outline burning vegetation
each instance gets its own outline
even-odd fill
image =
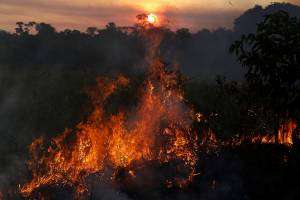
[[[43,137],[38,137],[30,144],[29,149],[30,158],[27,164],[30,174],[28,181],[19,185],[19,191],[24,198],[45,199],[44,190],[50,188],[61,187],[70,189],[75,199],[85,199],[92,196],[92,181],[107,182],[114,186],[133,184],[134,180],[140,180],[153,168],[163,171],[159,178],[154,178],[155,184],[168,189],[184,189],[192,185],[198,177],[202,178],[207,175],[201,172],[201,168],[206,156],[217,155],[221,149],[228,148],[232,150],[247,144],[257,145],[264,144],[272,144],[288,149],[292,147],[297,129],[297,122],[293,119],[283,119],[279,121],[277,128],[263,134],[249,133],[240,133],[228,139],[220,139],[217,132],[209,126],[209,118],[200,112],[196,112],[194,107],[186,101],[182,75],[177,70],[168,70],[166,64],[162,61],[160,53],[161,42],[164,36],[161,28],[156,27],[158,20],[156,15],[138,15],[139,23],[137,29],[148,46],[148,53],[145,59],[148,67],[147,72],[137,92],[137,100],[134,106],[117,107],[115,112],[107,109],[112,98],[119,92],[132,87],[132,80],[122,75],[114,77],[110,76],[99,76],[96,80],[96,85],[85,90],[89,97],[92,109],[86,119],[78,123],[74,128],[68,129],[50,140]],[[217,178],[213,177],[208,184],[211,190],[217,190],[219,182]],[[285,150],[282,157],[285,163],[290,158],[289,154]],[[0,192],[0,199],[4,199],[5,193]],[[152,187],[152,182],[148,183]]]
[[[290,148],[293,144],[293,138],[296,137],[295,132],[297,127],[297,123],[296,122],[292,120],[287,120],[289,121],[285,121],[281,124],[279,129],[277,135],[273,133],[265,134],[250,134],[246,135],[244,134],[242,135],[238,134],[231,138],[225,140],[219,139],[217,138],[217,134],[215,134],[212,130],[208,129],[208,132],[203,136],[201,141],[201,145],[209,145],[209,149],[212,150],[212,149],[227,146],[233,147],[241,145],[244,143],[257,144],[275,144],[284,145]]]
[[[90,192],[85,179],[91,175],[107,176],[113,183],[118,175],[118,170],[126,169],[128,175],[134,177],[136,166],[143,167],[144,162],[151,161],[173,165],[173,176],[168,177],[164,182],[168,187],[183,187],[192,181],[196,171],[198,140],[196,132],[191,126],[194,119],[193,110],[186,105],[182,88],[178,82],[179,78],[177,73],[173,71],[167,71],[158,56],[159,38],[153,32],[149,38],[151,38],[151,47],[148,59],[150,63],[148,75],[141,87],[141,94],[136,108],[129,112],[119,112],[115,114],[109,114],[105,112],[105,106],[109,97],[117,91],[130,85],[130,80],[121,75],[116,78],[104,77],[98,77],[96,87],[87,90],[94,109],[86,121],[80,122],[74,130],[68,130],[51,140],[47,146],[42,137],[33,141],[29,148],[31,156],[28,166],[32,174],[32,180],[22,186],[21,191],[22,195],[26,197],[33,195],[35,191],[42,187],[54,185],[67,185],[75,188],[75,194],[78,199]]]

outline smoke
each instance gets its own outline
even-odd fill
[[[20,80],[10,74],[8,70],[2,69],[1,72],[1,80],[3,84],[0,91],[1,96],[0,103],[0,121],[1,119],[0,130],[1,134],[0,147],[1,154],[0,155],[0,191],[7,190],[13,185],[10,184],[17,184],[17,180],[19,179],[21,174],[25,172],[24,159],[24,151],[26,147],[26,141],[30,140],[30,136],[28,132],[26,132],[26,127],[22,126],[23,124],[19,123],[18,118],[20,113],[18,113],[20,107],[22,107],[24,102],[22,100],[23,85]],[[23,76],[18,74],[17,76]]]
[[[99,179],[94,179],[93,181],[92,179],[92,184],[90,193],[91,193],[89,198],[91,199],[112,200],[132,200],[132,199],[128,197],[128,195],[122,192],[117,188],[112,185],[111,184],[111,183],[103,181],[99,181]]]
[[[66,78],[75,74],[65,72],[58,68],[54,68],[46,70],[36,68],[34,72],[27,69],[16,69],[2,66],[0,70],[0,78],[1,82],[0,91],[0,133],[1,137],[0,144],[0,192],[5,192],[7,198],[12,199],[18,196],[19,184],[22,184],[27,178],[28,173],[26,163],[28,156],[28,145],[33,141],[31,140],[39,135],[44,135],[50,137],[62,131],[66,127],[77,121],[79,115],[75,112],[82,112],[81,107],[77,104],[73,104],[69,101],[78,97],[79,102],[84,101],[81,92],[71,88],[65,84],[70,81],[65,81]],[[74,116],[72,114],[68,109],[73,110]],[[68,112],[63,116],[62,111]],[[62,92],[66,97],[62,98]],[[74,86],[79,86],[77,85],[73,82]]]
[[[124,43],[119,43],[113,38],[107,38],[107,43],[99,43],[105,48],[101,49],[92,47],[91,43],[85,43],[84,48],[80,45],[70,46],[66,45],[62,52],[59,45],[50,45],[53,41],[45,41],[41,47],[32,51],[25,48],[16,55],[9,55],[17,62],[22,55],[26,54],[25,59],[17,63],[18,67],[7,67],[1,66],[0,73],[0,132],[1,136],[0,145],[0,191],[7,191],[11,188],[18,188],[19,181],[25,179],[26,173],[27,147],[34,138],[39,135],[44,135],[49,138],[61,132],[68,127],[72,127],[89,113],[83,106],[87,101],[80,89],[94,82],[97,72],[116,74],[120,72],[127,72],[131,70],[126,67],[137,66],[141,63],[140,59],[144,52],[138,53],[143,48],[135,48],[133,53],[130,44],[132,40],[122,40]],[[230,30],[218,29],[213,31],[203,30],[191,35],[191,37],[184,40],[183,45],[176,48],[166,60],[176,59],[179,63],[183,72],[193,78],[202,79],[214,79],[216,74],[224,75],[232,79],[241,79],[244,71],[227,52],[229,46],[234,39],[238,37],[237,33]],[[240,170],[244,167],[238,160],[230,161],[216,162],[204,171],[208,172],[212,170],[216,172],[215,190],[198,188],[201,193],[201,198],[197,192],[177,192],[168,196],[172,191],[160,191],[155,188],[140,195],[146,199],[176,199],[180,200],[189,199],[223,199],[249,199],[244,192]],[[115,188],[108,184],[97,183],[94,187],[93,194],[95,199],[139,199],[128,195],[128,190],[121,192],[122,188]],[[162,170],[156,169],[148,174],[149,179],[154,177],[153,174],[159,177]],[[147,185],[145,180],[139,180],[136,185],[141,186]],[[179,111],[187,108],[181,104],[176,107]],[[79,53],[81,48],[88,52],[85,54]],[[84,66],[89,66],[90,64],[96,67],[92,69]],[[166,49],[172,49],[173,45],[169,44]],[[222,171],[225,166],[230,166],[224,168],[230,171]],[[66,59],[63,55],[71,56]],[[30,65],[37,65],[34,67],[27,67]],[[133,190],[138,193],[140,189]],[[67,42],[73,43],[74,39]],[[115,32],[107,32],[107,35]],[[215,180],[209,180],[212,184]],[[231,194],[237,195],[232,198]],[[96,56],[100,58],[95,61]],[[64,52],[66,49],[71,52]],[[62,41],[58,40],[57,44]]]
[[[192,78],[199,80],[213,80],[218,75],[223,76],[230,80],[235,80],[242,81],[245,71],[236,61],[235,57],[229,54],[229,47],[238,36],[235,32],[221,28],[218,29],[211,31],[205,29],[191,35],[190,38],[187,38],[183,46],[181,47],[179,57],[177,57],[178,61],[180,64],[180,69],[183,73]]]

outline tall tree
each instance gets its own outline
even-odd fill
[[[275,130],[278,130],[280,122],[288,117],[294,117],[299,111],[300,72],[300,20],[294,17],[290,17],[288,13],[283,11],[279,11],[277,12],[266,16],[263,22],[258,24],[257,31],[253,34],[243,35],[240,40],[234,42],[230,49],[231,52],[236,54],[239,61],[243,66],[247,67],[246,79],[249,84],[251,90],[263,99],[263,105],[266,110],[272,110],[275,116]]]

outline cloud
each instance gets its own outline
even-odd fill
[[[113,21],[120,25],[125,26],[132,25],[135,21],[136,15],[146,11],[146,9],[138,5],[144,2],[134,2],[126,0],[116,0],[112,2],[102,1],[95,1],[85,2],[81,0],[54,0],[50,1],[46,0],[0,0],[0,21],[2,29],[6,29],[13,30],[15,26],[15,21],[33,21],[50,23],[56,26],[59,30],[67,28],[84,30],[89,26],[94,26],[103,27],[109,22]],[[185,3],[181,0],[177,0],[172,4],[164,4],[160,11],[164,15],[171,21],[171,27],[175,28],[186,27],[195,30],[202,28],[216,28],[220,26],[230,28],[234,19],[242,13],[244,8],[240,4],[236,2],[232,5],[217,1],[213,3],[204,5],[200,2],[196,3]],[[262,0],[257,2],[263,3],[268,1]],[[289,0],[292,2],[297,0]]]
[[[93,6],[74,5],[64,3],[64,4],[53,1],[48,1],[26,0],[22,1],[16,0],[2,0],[0,3],[0,15],[2,19],[1,22],[7,28],[11,29],[14,24],[6,24],[6,23],[11,23],[11,21],[26,21],[31,20],[39,22],[42,21],[52,23],[60,28],[68,28],[61,26],[74,25],[81,29],[88,27],[90,25],[99,26],[104,25],[108,22],[112,21],[116,21],[123,24],[128,25],[132,24],[134,20],[136,14],[140,12],[135,9],[135,8],[127,6],[113,6],[109,7],[104,5]]]
[[[226,11],[199,11],[195,10],[189,11],[184,11],[170,10],[165,13],[167,17],[175,27],[179,28],[183,27],[187,27],[193,30],[194,31],[196,31],[202,28],[206,28],[213,29],[219,27],[224,27],[231,28],[233,24],[234,19],[242,13],[243,12],[238,10],[232,11],[234,10]]]

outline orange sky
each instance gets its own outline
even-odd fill
[[[114,21],[119,25],[132,25],[137,14],[148,12],[159,13],[168,17],[171,22],[171,27],[187,27],[193,29],[197,29],[205,27],[210,28],[214,28],[220,26],[231,27],[233,19],[247,9],[257,4],[265,6],[272,2],[277,2],[274,0],[187,0],[151,0],[153,1],[139,0],[87,0],[0,0],[0,29],[13,30],[15,26],[15,21],[26,21],[46,22],[55,25],[58,29],[73,28],[84,30],[90,26],[102,27],[108,22]],[[289,2],[300,5],[300,0],[287,0]]]

